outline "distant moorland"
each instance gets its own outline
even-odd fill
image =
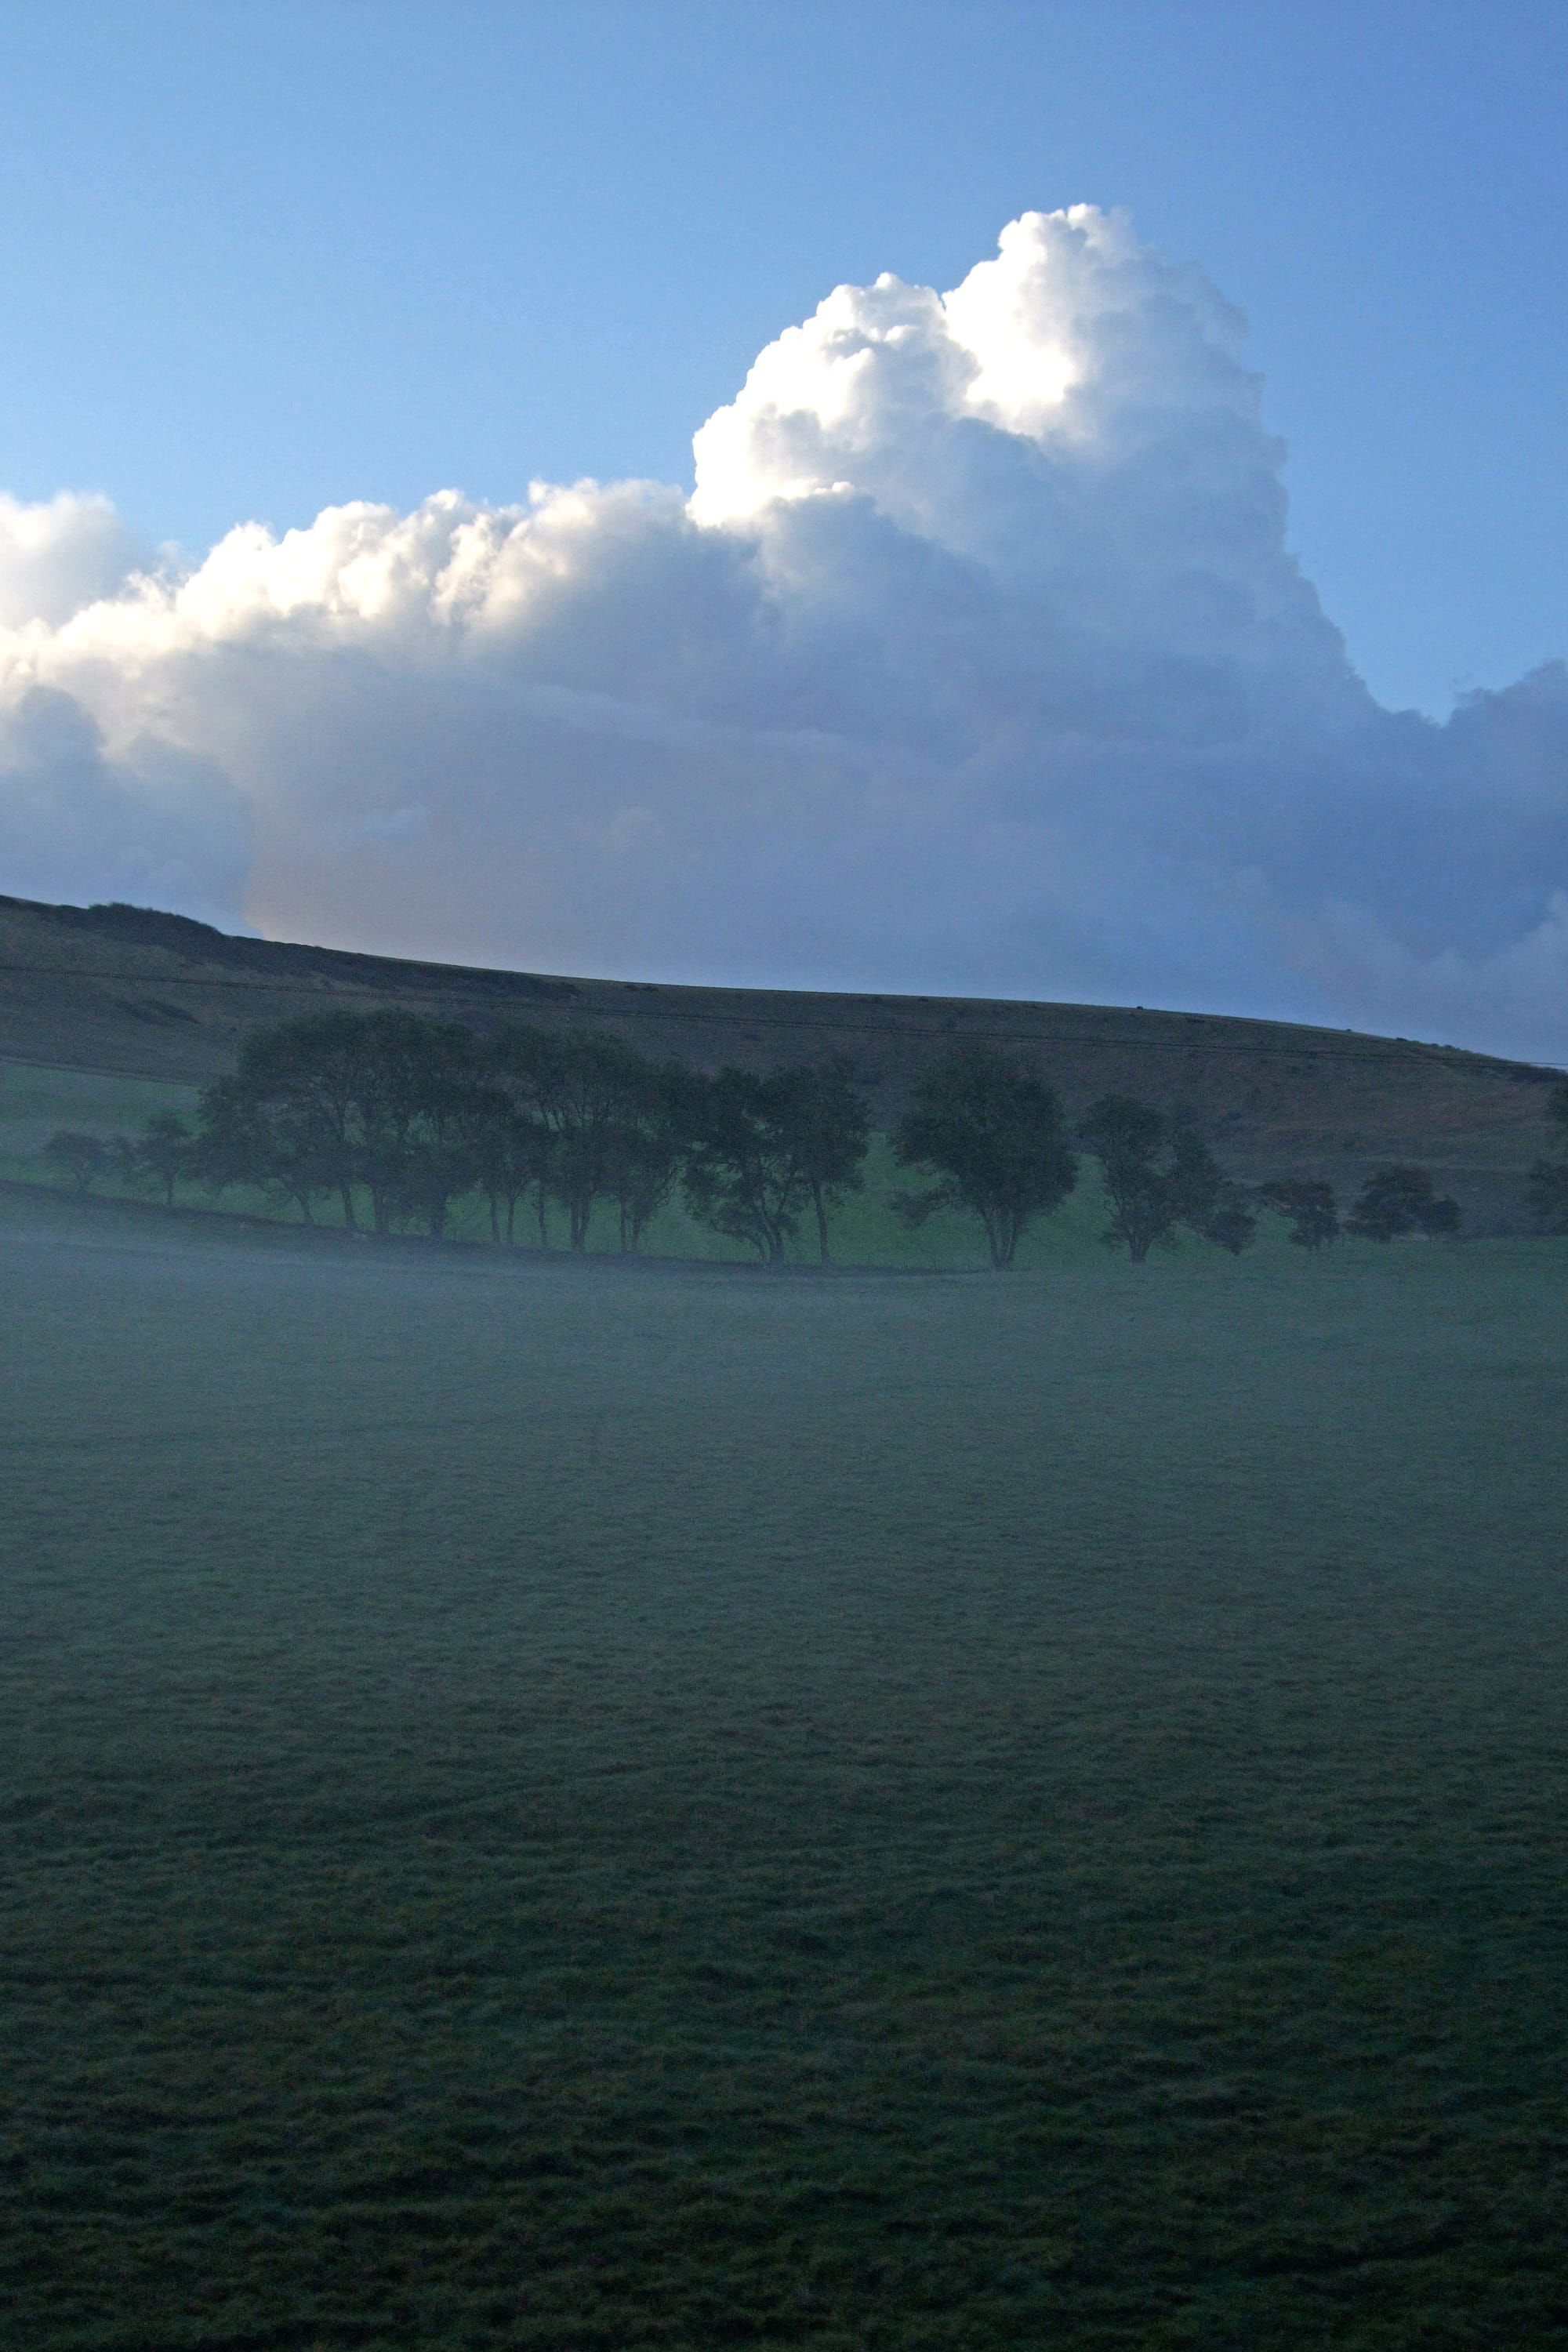
[[[233,937],[177,917],[131,908],[67,908],[0,898],[0,1172],[18,1181],[48,1178],[38,1154],[58,1128],[129,1133],[161,1111],[189,1118],[203,1088],[233,1072],[245,1038],[259,1029],[331,1011],[399,1011],[462,1026],[480,1040],[510,1027],[615,1039],[655,1064],[759,1073],[837,1059],[852,1071],[873,1129],[866,1186],[840,1210],[841,1255],[852,1261],[938,1265],[972,1263],[978,1244],[961,1219],[942,1218],[912,1234],[885,1206],[899,1174],[886,1146],[923,1074],[956,1048],[988,1045],[1032,1065],[1058,1095],[1069,1126],[1104,1096],[1131,1097],[1201,1131],[1226,1176],[1247,1186],[1281,1178],[1331,1183],[1346,1208],[1380,1165],[1416,1162],[1458,1203],[1466,1234],[1532,1232],[1529,1172],[1548,1142],[1554,1071],[1443,1047],[1246,1019],[1077,1005],[654,986],[418,964]],[[674,1197],[650,1224],[647,1245],[662,1254],[745,1255],[746,1244],[696,1228]],[[1038,1227],[1021,1245],[1019,1264],[1058,1256],[1100,1228],[1092,1185],[1082,1187],[1047,1236]],[[448,1224],[454,1237],[486,1237],[483,1206],[470,1202]],[[213,1206],[212,1196],[181,1187],[186,1207]],[[263,1208],[230,1192],[228,1209]]]

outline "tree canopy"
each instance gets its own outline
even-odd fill
[[[1268,1181],[1258,1187],[1258,1198],[1265,1204],[1290,1219],[1289,1243],[1313,1253],[1335,1242],[1341,1230],[1334,1188],[1326,1180],[1284,1179]]]
[[[101,1136],[82,1130],[58,1129],[45,1142],[41,1155],[46,1164],[58,1171],[77,1192],[85,1196],[113,1171],[114,1160],[109,1143]]]
[[[1227,1182],[1205,1140],[1189,1120],[1170,1118],[1154,1108],[1124,1095],[1107,1095],[1092,1105],[1080,1122],[1079,1134],[1086,1147],[1100,1161],[1111,1218],[1101,1238],[1111,1247],[1126,1247],[1132,1264],[1143,1264],[1155,1245],[1169,1243],[1182,1225],[1237,1255],[1251,1240],[1257,1220],[1240,1188]]]
[[[1388,1165],[1374,1171],[1364,1185],[1344,1229],[1352,1234],[1383,1244],[1415,1233],[1433,1238],[1449,1236],[1458,1231],[1461,1214],[1457,1200],[1437,1196],[1432,1177],[1426,1170],[1410,1165]]]
[[[417,1228],[439,1238],[454,1199],[475,1190],[487,1201],[493,1242],[514,1242],[518,1208],[531,1196],[541,1245],[549,1246],[551,1207],[564,1212],[569,1248],[583,1252],[597,1209],[614,1212],[621,1251],[637,1252],[653,1218],[682,1181],[692,1213],[778,1264],[807,1205],[815,1212],[819,1255],[829,1258],[829,1216],[861,1182],[869,1114],[843,1060],[760,1074],[727,1069],[712,1075],[649,1061],[613,1034],[510,1024],[487,1034],[394,1008],[364,1014],[337,1010],[254,1031],[242,1044],[236,1072],[205,1090],[195,1138],[152,1127],[121,1156],[128,1180],[155,1170],[173,1195],[174,1174],[195,1174],[215,1190],[244,1184],[296,1205],[308,1223],[323,1197],[336,1195],[346,1227],[358,1231],[365,1204],[375,1234]],[[108,1148],[87,1139],[88,1181],[109,1170]]]
[[[1077,1168],[1056,1092],[1025,1061],[985,1046],[973,1045],[952,1054],[931,1067],[917,1084],[892,1139],[898,1161],[928,1179],[925,1190],[893,1195],[893,1205],[912,1226],[942,1207],[975,1216],[984,1232],[994,1268],[1012,1267],[1019,1242],[1032,1223],[1059,1207],[1075,1187]]]

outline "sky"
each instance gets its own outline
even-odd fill
[[[701,6],[57,4],[0,30],[0,254],[9,316],[0,418],[0,885],[31,896],[162,896],[221,920],[399,951],[660,977],[1069,994],[1289,1013],[1568,1059],[1568,729],[1564,355],[1568,14],[1553,6],[1364,4]],[[885,272],[907,289],[971,292],[949,313],[874,294]],[[1063,220],[1003,242],[1010,326],[985,266],[1008,224]],[[871,354],[849,396],[846,337]]]

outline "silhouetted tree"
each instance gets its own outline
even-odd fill
[[[1527,1181],[1528,1199],[1539,1230],[1551,1234],[1568,1234],[1568,1160],[1555,1161],[1542,1158],[1532,1165]]]
[[[336,1166],[331,1154],[322,1150],[321,1132],[306,1107],[281,1094],[255,1091],[237,1075],[214,1082],[202,1095],[197,1132],[192,1149],[192,1174],[215,1192],[239,1185],[256,1188],[270,1200],[295,1203],[307,1225],[314,1223],[313,1202],[336,1186]]]
[[[853,1064],[845,1056],[821,1064],[805,1066],[779,1074],[783,1115],[794,1139],[798,1162],[812,1205],[817,1231],[820,1263],[830,1264],[828,1214],[864,1185],[863,1165],[869,1144],[869,1112],[854,1082]]]
[[[1451,1235],[1458,1230],[1461,1213],[1457,1201],[1436,1196],[1430,1173],[1417,1166],[1394,1165],[1376,1170],[1363,1187],[1345,1229],[1354,1234],[1385,1244],[1397,1237],[1417,1232],[1430,1237]]]
[[[691,1083],[689,1074],[674,1064],[659,1069],[627,1052],[622,1076],[620,1108],[613,1128],[605,1177],[607,1194],[618,1212],[621,1253],[637,1254],[648,1223],[672,1193],[685,1161],[690,1118]]]
[[[1290,1243],[1313,1253],[1336,1241],[1341,1226],[1332,1185],[1321,1180],[1280,1179],[1269,1181],[1258,1187],[1258,1199],[1291,1220]]]
[[[1108,1244],[1125,1245],[1134,1265],[1143,1263],[1154,1244],[1170,1234],[1177,1216],[1160,1156],[1166,1134],[1166,1122],[1160,1111],[1130,1097],[1111,1095],[1098,1099],[1080,1122],[1080,1139],[1100,1163],[1104,1186],[1111,1211],[1111,1223],[1103,1237]]]
[[[335,1009],[254,1030],[242,1041],[236,1075],[203,1096],[199,1154],[214,1184],[253,1181],[306,1203],[322,1192],[336,1193],[349,1231],[357,1229],[355,1190],[362,1178],[365,1145],[364,1100],[369,1045],[366,1015]]]
[[[1170,1128],[1168,1187],[1176,1222],[1199,1235],[1231,1249],[1236,1223],[1227,1207],[1232,1190],[1205,1138],[1188,1118],[1173,1118]]]
[[[681,1180],[690,1211],[713,1229],[754,1246],[765,1264],[783,1264],[809,1191],[794,1117],[789,1072],[765,1076],[731,1066],[710,1078],[694,1080],[686,1096],[687,1146]]]
[[[584,1251],[595,1202],[615,1197],[615,1185],[629,1165],[626,1139],[647,1081],[647,1064],[617,1039],[577,1031],[552,1042],[554,1054],[542,1061],[539,1094],[541,1113],[552,1137],[548,1188],[567,1212],[570,1248]]]
[[[532,1191],[540,1247],[550,1247],[548,1211],[559,1124],[552,1111],[569,1045],[558,1036],[531,1024],[510,1024],[494,1033],[484,1051],[487,1081],[503,1096],[511,1115],[502,1129],[483,1149],[488,1158],[488,1172],[481,1171],[481,1180],[490,1190],[493,1229],[497,1201],[505,1202],[507,1239],[512,1239],[517,1204]]]
[[[444,1234],[451,1202],[474,1186],[478,1173],[479,1140],[494,1104],[484,1081],[473,1033],[459,1024],[389,1013],[371,1016],[373,1087],[367,1110],[366,1172],[379,1230],[389,1224],[419,1223],[436,1240]]]
[[[1171,1118],[1130,1097],[1111,1095],[1092,1105],[1080,1122],[1080,1139],[1100,1162],[1112,1218],[1102,1237],[1110,1246],[1125,1246],[1133,1264],[1143,1264],[1154,1245],[1168,1243],[1181,1225],[1238,1255],[1253,1236],[1256,1220],[1240,1190],[1226,1178],[1204,1137],[1189,1120]]]
[[[940,1208],[959,1210],[977,1217],[985,1234],[994,1268],[1011,1268],[1019,1241],[1033,1221],[1056,1210],[1074,1188],[1078,1171],[1054,1090],[1024,1062],[984,1045],[959,1049],[929,1070],[917,1085],[891,1140],[899,1161],[931,1180],[925,1191],[891,1195],[891,1204],[906,1223],[916,1226]]]
[[[202,1100],[200,1133],[189,1165],[214,1187],[248,1181],[298,1202],[309,1220],[313,1200],[328,1190],[339,1194],[347,1227],[356,1229],[356,1190],[368,1192],[374,1230],[385,1234],[411,1222],[424,1224],[435,1238],[443,1233],[451,1201],[476,1181],[477,1138],[490,1102],[471,1033],[462,1026],[393,1009],[363,1013],[337,1011],[286,1022],[246,1037],[235,1076],[207,1089]]]
[[[41,1157],[46,1164],[67,1179],[78,1192],[86,1197],[97,1184],[107,1180],[114,1167],[114,1157],[110,1145],[103,1137],[89,1132],[61,1129],[52,1133],[42,1148]]]
[[[438,1058],[430,1033],[434,1025],[414,1013],[393,1008],[361,1016],[353,1102],[356,1116],[356,1174],[370,1197],[373,1228],[379,1235],[393,1232],[415,1213],[417,1184],[416,1157],[420,1140],[420,1115],[432,1087]]]
[[[1530,1202],[1540,1230],[1552,1234],[1568,1234],[1568,1156],[1553,1158],[1538,1157],[1531,1170],[1528,1183]],[[1556,1139],[1564,1155],[1568,1155],[1568,1085],[1555,1087],[1548,1101],[1547,1117],[1557,1131]]]
[[[496,1088],[491,1103],[477,1121],[473,1140],[473,1160],[477,1181],[488,1204],[492,1241],[499,1245],[503,1238],[501,1210],[505,1211],[504,1241],[509,1247],[514,1243],[517,1205],[542,1176],[541,1145],[546,1132],[517,1107],[503,1089]]]
[[[117,1156],[121,1174],[134,1186],[145,1185],[163,1192],[167,1208],[174,1208],[176,1182],[195,1172],[198,1162],[192,1132],[177,1113],[167,1109],[153,1113],[138,1137],[119,1139]]]
[[[1258,1218],[1245,1189],[1232,1181],[1224,1180],[1199,1229],[1204,1237],[1238,1257],[1255,1238]]]

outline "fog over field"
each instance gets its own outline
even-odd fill
[[[102,499],[0,505],[0,851],[12,892],[46,898],[131,898],[334,945],[617,976],[1136,1001],[1323,1020],[1560,1060],[1568,960],[1568,670],[1552,662],[1502,691],[1467,695],[1446,720],[1379,708],[1290,551],[1282,464],[1237,316],[1199,268],[1144,246],[1125,216],[1082,205],[1022,215],[951,292],[884,277],[837,289],[762,352],[738,394],[696,433],[694,483],[535,483],[513,504],[443,488],[408,514],[348,500],[280,537],[247,520],[199,559],[137,546]]]
[[[5,1796],[2,2298],[14,2352],[302,2345],[924,2347],[1544,2344],[1560,2340],[1565,2231],[1558,2183],[1568,1969],[1562,1864],[1568,1677],[1561,1244],[1183,1255],[1152,1274],[1109,1260],[1045,1276],[814,1277],[479,1261],[213,1234],[14,1192],[0,1196],[7,1403],[0,1497],[0,1768]]]

